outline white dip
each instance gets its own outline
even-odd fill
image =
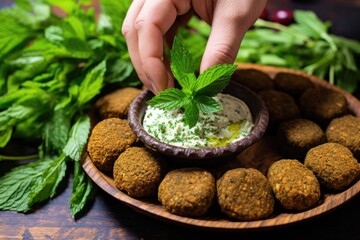
[[[185,123],[185,118],[183,112],[180,110],[167,111],[149,106],[148,107],[143,120],[144,129],[151,135],[161,141],[172,145],[191,148],[212,147],[225,146],[242,138],[249,134],[253,127],[254,126],[250,110],[244,102],[228,94],[219,94],[214,97],[216,101],[220,102],[223,107],[221,111],[215,113],[207,114],[200,113],[199,120],[194,127],[190,128]]]

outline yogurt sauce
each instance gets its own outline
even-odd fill
[[[199,120],[194,127],[190,128],[185,123],[185,118],[183,112],[180,110],[167,111],[149,106],[148,107],[143,120],[143,127],[149,134],[161,141],[172,145],[191,148],[214,147],[224,146],[241,139],[248,135],[254,126],[250,110],[244,102],[239,99],[227,94],[218,94],[213,98],[223,106],[222,110],[218,112],[209,114],[204,114],[200,112]]]

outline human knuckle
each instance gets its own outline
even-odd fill
[[[145,22],[145,20],[141,18],[137,18],[134,25],[136,30],[136,31],[140,31],[144,28]]]
[[[235,57],[236,57],[237,51],[235,51],[235,49],[227,44],[221,43],[220,43],[213,46],[213,51],[214,57],[218,59],[222,62],[227,63],[231,63],[233,62]]]

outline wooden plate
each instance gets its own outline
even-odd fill
[[[317,206],[309,210],[301,212],[288,212],[276,210],[268,219],[255,221],[240,221],[232,220],[223,214],[214,206],[205,217],[199,218],[191,218],[179,216],[170,213],[165,210],[156,199],[135,199],[117,189],[114,184],[113,178],[106,175],[96,168],[87,154],[82,165],[84,169],[91,179],[101,188],[112,196],[141,213],[152,216],[159,219],[172,222],[178,224],[199,228],[223,230],[236,230],[240,231],[245,230],[255,230],[282,226],[299,222],[319,216],[333,210],[353,197],[360,192],[360,180],[358,181],[345,191],[337,193],[327,192],[323,192],[321,201]],[[238,157],[242,160],[247,167],[254,167],[264,172],[271,163],[281,158],[281,156],[278,152],[271,136],[265,136],[262,140],[242,152]],[[347,99],[349,108],[356,116],[360,117],[360,101],[350,94],[327,82],[314,76],[311,76],[295,70],[282,68],[249,64],[239,64],[239,68],[253,68],[258,69],[267,73],[272,77],[279,72],[290,72],[307,76],[318,86],[329,88],[342,92]]]

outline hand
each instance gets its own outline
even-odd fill
[[[182,24],[186,23],[191,17],[195,13],[203,20],[210,24],[212,28],[202,60],[200,70],[202,72],[212,66],[223,63],[233,63],[235,59],[243,37],[246,32],[253,24],[260,15],[266,4],[266,0],[153,0],[134,0],[129,9],[122,28],[122,32],[125,37],[132,62],[139,77],[146,87],[155,93],[173,86],[174,82],[169,66],[169,61],[164,55],[164,42],[170,46],[178,28]]]

